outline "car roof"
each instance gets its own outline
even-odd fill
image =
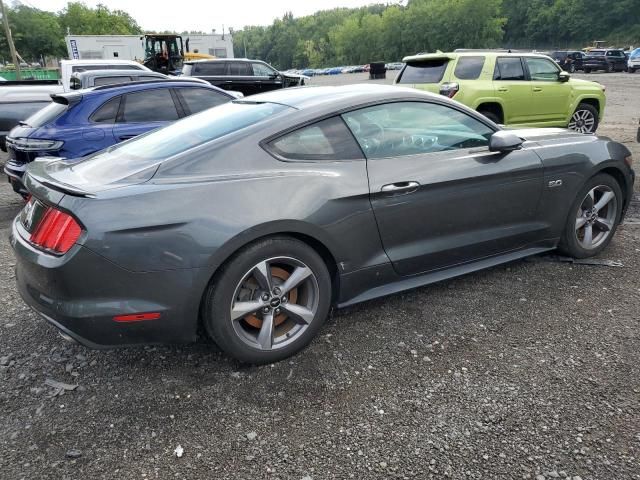
[[[471,50],[467,51],[448,52],[420,53],[415,55],[407,56],[402,59],[404,63],[428,60],[442,60],[446,59],[453,60],[459,57],[465,57],[470,56],[474,57],[481,56],[493,57],[502,56],[521,56],[543,58],[547,58],[548,55],[540,53],[514,51],[508,50]]]
[[[102,64],[109,65],[118,65],[116,64],[130,65],[135,64],[145,68],[142,64],[133,60],[122,60],[100,59],[72,59],[70,60],[62,60],[63,63],[68,64],[74,65],[78,64],[89,65],[98,65]]]
[[[69,104],[76,103],[85,96],[90,97],[107,93],[115,95],[132,92],[158,88],[184,87],[183,86],[189,87],[210,88],[218,91],[222,93],[227,93],[222,90],[215,87],[188,80],[157,79],[159,80],[142,81],[138,81],[121,84],[112,84],[89,88],[72,92],[56,94],[52,94],[51,97],[55,102]]]
[[[386,100],[414,98],[419,99],[429,98],[442,99],[442,96],[415,89],[390,85],[370,84],[353,84],[341,86],[311,86],[280,89],[261,94],[251,96],[235,101],[239,103],[274,103],[289,106],[300,110],[319,106],[323,104],[331,104],[336,109],[353,105],[357,103],[375,102],[382,98]]]
[[[218,58],[214,59],[202,59],[185,61],[184,64],[208,63],[234,62],[254,62],[267,63],[261,60],[244,58]]]
[[[115,70],[105,69],[103,70],[92,70],[77,72],[73,72],[72,76],[82,77],[113,76],[141,76],[139,75],[148,76],[154,76],[161,80],[162,78],[166,79],[170,78],[165,75],[158,72],[139,70]]]

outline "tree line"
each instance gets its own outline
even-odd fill
[[[354,9],[342,8],[320,11],[312,15],[295,18],[290,12],[267,26],[251,26],[232,32],[235,56],[262,59],[281,69],[368,63],[372,61],[399,61],[403,56],[419,52],[463,48],[580,48],[591,44],[593,40],[605,40],[619,46],[640,45],[640,0],[409,0],[398,3],[376,4]],[[7,11],[17,49],[24,58],[38,60],[43,56],[66,57],[64,36],[68,30],[73,34],[138,34],[143,32],[141,26],[125,11],[108,9],[104,4],[92,9],[79,2],[70,2],[65,9],[56,13],[44,11],[18,3]],[[0,36],[0,54],[8,59],[8,49],[4,36]]]

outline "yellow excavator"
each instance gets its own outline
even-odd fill
[[[146,34],[139,40],[144,40],[145,56],[143,64],[150,69],[157,72],[176,75],[181,72],[183,63],[186,60],[212,59],[217,58],[211,55],[194,52],[189,52],[189,40],[188,38],[183,46],[182,36],[173,34]]]

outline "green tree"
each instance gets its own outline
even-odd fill
[[[56,14],[39,10],[22,4],[18,4],[12,9],[8,9],[8,17],[15,45],[19,54],[27,61],[37,61],[46,56],[63,56],[66,51],[61,27]],[[1,35],[0,49],[4,57],[8,59],[9,51],[5,36]]]
[[[91,8],[80,2],[70,2],[65,9],[59,13],[60,24],[65,32],[68,30],[71,34],[78,35],[116,35],[137,34],[142,33],[142,29],[132,17],[127,13],[121,10],[116,10],[112,11],[104,5],[98,4],[96,8]]]

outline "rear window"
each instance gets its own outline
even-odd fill
[[[194,75],[225,75],[226,67],[226,62],[216,62],[212,63],[197,63],[192,65],[192,71]]]
[[[267,118],[290,108],[282,104],[264,103],[233,102],[224,104],[180,120],[164,128],[158,129],[97,153],[71,167],[73,171],[89,183],[112,183],[142,172],[147,169],[158,165],[168,158],[241,129],[258,123]]]
[[[116,64],[98,64],[96,65],[77,65],[72,67],[72,72],[78,72],[98,70],[142,70],[142,66],[138,66],[133,64],[122,64],[124,65]]]
[[[68,110],[68,105],[52,102],[25,120],[24,123],[34,128],[38,128],[52,122]]]
[[[455,77],[461,80],[473,80],[478,79],[480,75],[485,62],[485,56],[478,56],[476,57],[460,57],[457,63],[454,73]]]
[[[114,84],[128,83],[132,79],[127,76],[114,76],[112,77],[96,77],[94,80],[94,86],[98,86]]]
[[[414,84],[439,83],[442,79],[449,61],[448,59],[440,59],[434,60],[407,64],[402,72],[398,83],[405,84]]]
[[[524,71],[520,57],[499,57],[497,60],[494,75],[494,80],[525,80],[525,76]]]

